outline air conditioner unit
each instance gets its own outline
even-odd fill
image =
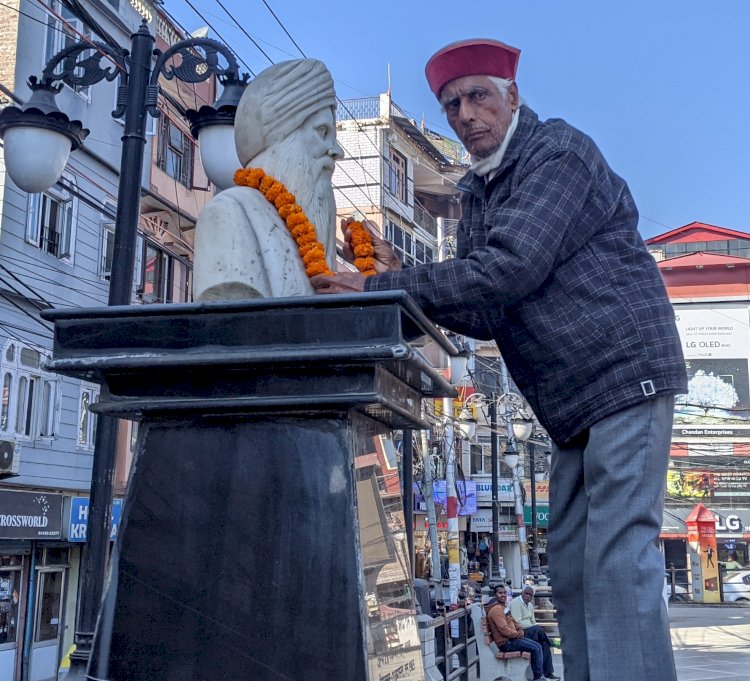
[[[20,463],[20,448],[18,444],[14,442],[5,440],[0,440],[0,478],[18,475]]]

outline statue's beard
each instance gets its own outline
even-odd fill
[[[262,168],[265,172],[279,179],[296,198],[297,203],[302,207],[308,219],[316,228],[318,241],[325,247],[327,261],[330,268],[335,271],[336,259],[336,207],[332,184],[332,172],[323,168],[324,164],[332,163],[331,158],[315,159],[310,156],[299,138],[299,134],[295,133],[260,154],[250,162],[249,166]]]

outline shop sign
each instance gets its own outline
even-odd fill
[[[492,510],[480,508],[470,519],[470,531],[475,532],[492,533]],[[498,525],[498,541],[517,541],[518,537],[518,532],[515,524],[502,523]]]
[[[744,428],[739,428],[723,427],[715,425],[707,425],[705,426],[686,426],[674,427],[672,431],[673,438],[692,437],[737,437],[750,438],[750,429]]]
[[[39,492],[27,492],[3,490],[0,494],[0,539],[60,539],[62,535],[62,495]]]
[[[429,530],[429,524],[427,516],[419,516],[414,518],[414,527],[415,531],[425,531]],[[438,530],[448,530],[448,524],[447,520],[443,521],[438,520],[436,524]]]
[[[548,504],[549,500],[549,480],[544,480],[544,481],[536,483],[536,499],[538,503]],[[530,505],[531,495],[531,482],[525,479],[524,484],[526,503]]]
[[[536,509],[537,521],[537,528],[544,528],[548,527],[549,521],[549,505],[537,505]],[[524,506],[524,523],[530,526],[532,523],[532,510],[530,506]]]
[[[481,505],[492,502],[492,485],[491,480],[476,480],[476,494],[478,503]],[[503,478],[498,480],[498,501],[502,503],[513,503],[514,499],[513,488],[513,483],[511,479]]]
[[[750,523],[746,523],[743,517],[735,513],[718,514],[715,510],[714,513],[717,517],[716,524],[716,533],[733,535],[742,534],[750,532]]]
[[[67,539],[71,542],[86,542],[89,507],[89,497],[72,497],[70,500],[70,510],[67,529],[68,534]],[[116,540],[122,512],[123,499],[114,499],[111,512],[111,521],[110,541]]]

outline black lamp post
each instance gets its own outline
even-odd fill
[[[65,83],[72,87],[93,85],[103,80],[112,81],[120,75],[117,108],[112,114],[116,119],[125,116],[115,228],[113,261],[108,300],[109,305],[130,305],[139,219],[147,114],[158,117],[158,80],[161,75],[190,83],[202,82],[215,75],[225,87],[223,95],[214,106],[187,113],[195,132],[203,137],[202,131],[209,130],[211,140],[200,150],[208,178],[219,188],[226,188],[239,164],[233,142],[234,113],[249,76],[240,76],[236,59],[229,49],[216,41],[205,38],[193,38],[176,43],[163,53],[154,49],[154,38],[144,21],[132,38],[131,50],[116,49],[102,43],[77,42],[60,51],[46,65],[40,81],[33,77],[28,81],[33,94],[25,106],[9,106],[0,113],[0,135],[4,140],[6,169],[11,178],[22,189],[29,192],[45,191],[60,178],[70,152],[80,147],[88,132],[79,121],[72,121],[55,106],[55,97]],[[101,417],[98,423],[93,461],[87,536],[83,557],[83,574],[74,652],[68,677],[71,681],[100,678],[95,660],[87,671],[98,611],[104,589],[117,443],[118,422],[115,418]],[[102,68],[101,61],[105,55],[113,60],[114,66]],[[168,61],[177,55],[182,58],[179,66],[168,66]],[[226,67],[219,64],[220,54],[227,61]],[[158,58],[151,69],[152,55]]]

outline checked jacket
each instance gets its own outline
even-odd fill
[[[518,124],[496,175],[489,183],[470,172],[457,185],[462,192],[462,216],[457,229],[457,258],[368,277],[365,287],[367,291],[404,289],[435,323],[470,337],[495,340],[515,382],[556,444],[564,444],[597,421],[654,395],[687,392],[686,370],[672,309],[660,273],[637,231],[638,213],[626,183],[612,171],[591,139],[559,118],[541,122],[532,110],[522,105]]]

